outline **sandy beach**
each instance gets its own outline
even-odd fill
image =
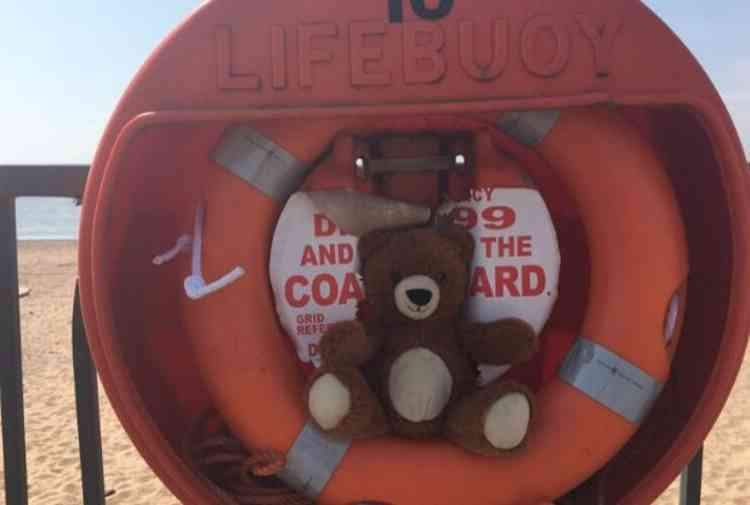
[[[71,342],[70,338],[72,302],[76,271],[76,251],[74,242],[22,242],[19,248],[20,283],[32,289],[30,295],[20,300],[25,378],[25,394],[30,504],[35,505],[77,505],[82,503],[75,412]],[[744,366],[728,405],[707,442],[705,451],[703,503],[707,505],[750,505],[750,367]],[[112,505],[177,505],[177,501],[156,478],[140,457],[120,425],[100,387],[104,462],[106,489],[113,494],[106,501]],[[674,484],[656,503],[660,505],[674,505],[678,504],[679,488]],[[0,467],[0,488],[4,478]]]
[[[23,348],[25,407],[29,485],[29,502],[33,505],[80,505],[82,501],[76,420],[71,340],[71,314],[76,275],[76,243],[46,241],[42,242],[21,242],[19,248],[19,279],[21,284],[30,288],[31,294],[20,301]],[[122,428],[100,386],[100,401],[106,490],[113,494],[106,501],[112,505],[178,505],[178,501],[160,482],[139,455]],[[0,468],[0,484],[5,479]],[[0,492],[0,505],[5,501]]]

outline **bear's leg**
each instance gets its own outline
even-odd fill
[[[495,456],[520,447],[525,440],[534,411],[534,396],[528,388],[513,382],[498,380],[457,401],[450,409],[444,428],[446,437],[469,451],[490,456]]]
[[[381,404],[366,381],[360,370],[354,367],[342,367],[333,369],[323,369],[317,372],[310,382],[306,394],[308,412],[320,429],[333,437],[357,438],[371,437],[385,434],[388,430],[388,424]]]

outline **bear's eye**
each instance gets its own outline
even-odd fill
[[[394,285],[399,283],[402,279],[402,276],[399,272],[395,271],[391,271],[390,276],[392,281]]]
[[[438,283],[442,283],[446,281],[447,280],[447,276],[445,273],[441,272],[435,275],[435,279]]]

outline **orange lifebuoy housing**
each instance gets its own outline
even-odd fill
[[[559,179],[586,185],[589,200],[576,195],[580,210],[605,200],[599,215],[587,216],[593,267],[582,263],[577,283],[575,255],[560,242],[566,275],[555,312],[576,316],[561,322],[567,332],[581,329],[581,310],[588,286],[591,299],[584,335],[624,355],[637,342],[658,348],[658,323],[669,288],[661,283],[675,267],[657,247],[666,241],[654,205],[661,209],[671,197],[664,175],[653,176],[656,186],[643,192],[632,184],[651,178],[650,166],[663,165],[685,222],[690,264],[685,325],[678,345],[639,355],[634,362],[657,383],[673,354],[671,378],[639,431],[596,475],[566,498],[582,505],[604,502],[631,505],[650,503],[676,478],[701,445],[724,406],[741,365],[750,323],[750,199],[746,157],[722,98],[683,43],[639,0],[604,2],[507,0],[502,2],[419,2],[318,0],[314,2],[213,0],[202,3],[158,48],[135,77],[110,119],[92,164],[83,201],[79,255],[81,302],[91,351],[108,397],[132,441],[165,485],[184,503],[225,503],[213,487],[196,474],[182,450],[196,419],[218,402],[248,446],[288,449],[303,422],[301,407],[293,402],[302,380],[274,320],[267,278],[268,241],[281,205],[218,168],[209,155],[229,126],[248,123],[307,163],[316,158],[338,130],[353,118],[399,124],[404,117],[471,116],[497,111],[558,108],[568,110],[540,145],[526,149],[500,135],[495,140],[531,173],[558,224],[558,235],[571,243],[585,242],[577,215],[554,211],[564,194],[556,185]],[[526,465],[524,453],[489,462],[476,475],[494,479],[477,488],[477,498],[512,501],[508,489],[531,501],[569,488],[607,458],[636,427],[557,378],[544,385],[545,412],[558,406],[563,418],[539,417],[531,449],[545,436],[590,430],[590,438],[553,443],[530,475],[535,488],[543,471],[545,489],[528,491],[511,462]],[[328,502],[349,491],[363,460],[375,480],[356,482],[357,494],[371,500],[386,493],[375,472],[387,471],[387,486],[395,487],[406,462],[446,454],[465,461],[458,478],[480,467],[478,460],[442,445],[421,445],[389,462],[379,456],[411,445],[396,441],[354,444],[321,496]],[[174,245],[175,235],[189,233],[199,195],[208,195],[204,278],[214,280],[238,264],[248,269],[246,275],[228,288],[198,302],[187,301],[181,288],[189,262],[175,261],[155,272],[151,260]],[[444,483],[455,482],[456,458],[442,466],[417,468],[419,478],[435,476],[422,491],[410,480],[402,491],[417,504],[426,503]],[[605,219],[615,242],[599,244],[627,264],[605,263],[592,235]],[[652,154],[615,113],[572,108],[614,103],[648,141]],[[269,396],[271,390],[279,397],[257,409],[246,399],[251,392]],[[570,381],[581,386],[586,369],[571,366]],[[202,317],[218,306],[220,314],[233,307],[232,318]],[[544,380],[557,376],[557,365],[544,361]],[[205,353],[234,351],[223,364]],[[261,315],[252,328],[244,326],[249,310]],[[580,293],[562,295],[564,282]],[[607,432],[592,421],[607,417]],[[231,376],[239,381],[222,383],[217,378]],[[603,326],[607,334],[587,334]]]
[[[536,149],[552,165],[573,196],[586,229],[591,257],[589,305],[582,330],[584,338],[569,359],[583,361],[571,366],[607,366],[610,357],[624,366],[611,365],[612,379],[633,384],[631,395],[645,394],[632,417],[576,384],[575,371],[547,382],[538,393],[538,413],[524,448],[497,459],[474,456],[444,442],[415,443],[393,438],[354,442],[335,466],[318,500],[324,505],[341,505],[365,499],[401,505],[428,503],[435,505],[527,505],[552,500],[578,485],[601,467],[631,438],[659,388],[669,377],[671,354],[665,342],[665,324],[672,301],[687,278],[687,253],[683,225],[669,181],[656,155],[635,129],[611,108],[565,109],[538,138]],[[217,406],[236,435],[249,447],[289,452],[307,423],[302,400],[303,382],[276,321],[270,289],[263,280],[267,277],[268,247],[280,202],[238,181],[235,175],[217,170],[203,193],[208,210],[205,226],[205,242],[220,245],[204,250],[203,267],[207,277],[219,277],[241,257],[247,272],[235,285],[185,309],[184,321],[201,373]],[[262,132],[301,160],[312,160],[332,139],[334,124],[311,124],[298,130],[267,128]]]

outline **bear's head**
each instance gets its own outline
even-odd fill
[[[469,279],[469,265],[474,253],[474,240],[466,230],[454,224],[441,223],[434,226],[393,231],[381,230],[370,232],[361,238],[358,245],[366,294],[366,300],[373,319],[385,326],[425,320],[429,318],[438,319],[454,318],[459,314],[466,296]]]

